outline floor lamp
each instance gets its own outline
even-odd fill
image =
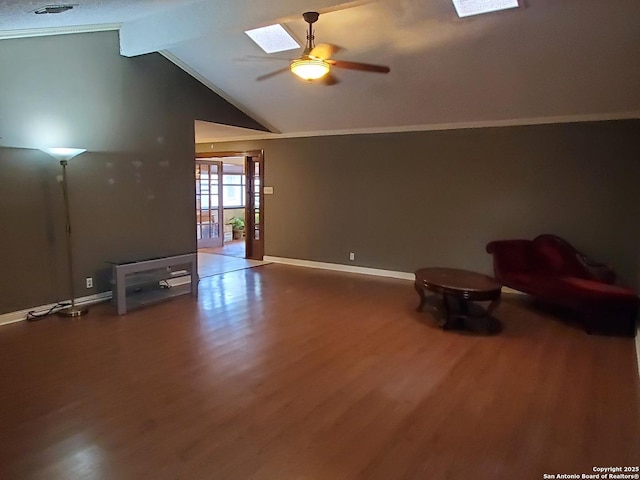
[[[62,184],[66,224],[65,224],[67,256],[68,278],[71,295],[71,306],[58,311],[58,315],[66,317],[78,317],[88,313],[88,308],[84,307],[77,307],[75,304],[75,294],[73,270],[72,243],[68,192],[67,177],[66,168],[69,160],[78,155],[84,153],[87,149],[67,148],[41,148],[42,151],[59,160],[63,172],[62,179]]]

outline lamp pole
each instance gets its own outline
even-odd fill
[[[88,312],[88,308],[78,308],[75,304],[75,293],[73,269],[72,242],[71,231],[70,214],[68,194],[68,188],[66,168],[68,164],[68,160],[59,160],[63,170],[62,186],[63,192],[63,197],[65,213],[65,231],[67,256],[68,278],[71,296],[71,307],[63,309],[58,312],[59,316],[72,317],[82,316]]]
[[[77,317],[88,313],[88,308],[84,307],[77,307],[75,303],[75,294],[73,265],[72,246],[70,212],[67,173],[66,168],[70,159],[85,152],[87,149],[75,148],[57,148],[41,148],[42,151],[59,160],[63,170],[62,181],[63,198],[65,213],[65,233],[67,260],[68,278],[71,296],[71,305],[58,311],[58,315],[66,317]]]

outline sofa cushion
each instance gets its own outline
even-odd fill
[[[573,303],[578,302],[590,305],[614,302],[623,302],[627,304],[640,302],[634,291],[626,288],[571,276],[554,277],[542,272],[533,272],[531,273],[515,273],[510,275],[505,285],[539,298],[560,303]]]
[[[566,276],[568,277],[560,277],[558,280],[571,288],[581,292],[586,297],[603,299],[604,298],[626,299],[632,301],[638,301],[638,298],[636,294],[633,290],[623,287],[585,279],[581,278]]]

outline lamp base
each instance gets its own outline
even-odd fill
[[[89,309],[86,307],[81,307],[75,306],[73,307],[68,307],[56,312],[58,316],[65,317],[77,317],[82,316],[88,313]]]

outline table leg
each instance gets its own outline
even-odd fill
[[[414,287],[417,292],[418,293],[420,298],[420,302],[417,308],[416,307],[416,311],[420,312],[423,311],[424,306],[426,303],[426,298],[423,287],[422,286],[417,280],[415,283],[414,281]]]
[[[459,328],[460,326],[460,322],[468,313],[468,309],[465,300],[455,295],[449,295],[445,292],[443,292],[442,297],[445,313],[444,318],[439,322],[439,326],[444,330]]]
[[[491,301],[486,310],[486,315],[488,316],[492,316],[492,313],[495,309],[500,303],[501,298],[498,298],[498,299]]]
[[[483,315],[479,317],[483,323],[481,326],[481,331],[486,334],[494,334],[500,332],[502,328],[500,321],[491,315],[500,302],[500,298],[496,299],[491,301],[485,310]]]

